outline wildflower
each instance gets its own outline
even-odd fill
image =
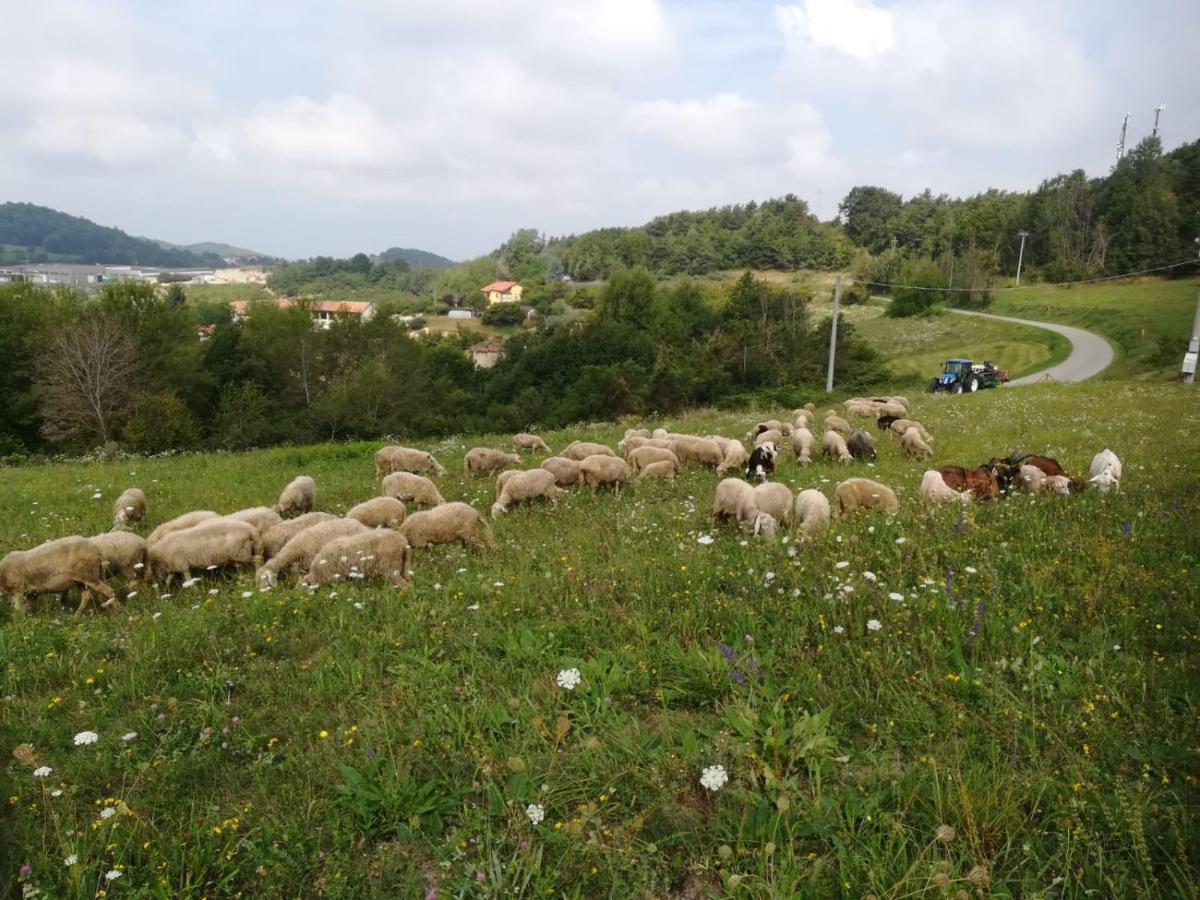
[[[74,745],[79,746],[87,745],[96,743],[99,737],[97,733],[92,731],[83,731],[76,734],[73,739]]]
[[[866,626],[869,631],[876,632],[882,630],[882,625],[880,621],[876,619],[869,619]]]
[[[840,625],[835,625],[832,629],[834,633],[839,635],[845,632],[844,626]]]
[[[105,820],[115,816],[117,811],[115,807],[107,806],[100,811],[99,816],[100,818]]]
[[[700,780],[701,785],[707,790],[711,792],[715,792],[721,789],[728,781],[728,775],[723,765],[717,764],[703,769]]]
[[[977,569],[972,566],[966,566],[964,569],[965,572],[969,574],[977,574]]]
[[[935,831],[935,836],[936,840],[942,843],[950,843],[956,838],[956,832],[954,828],[946,824],[940,824]]]
[[[850,564],[848,561],[839,561],[834,565],[835,569],[843,569],[847,568]]]
[[[115,869],[111,869],[105,873],[104,877],[106,881],[111,882],[122,877],[122,872]]]
[[[559,672],[556,678],[558,686],[566,690],[572,690],[582,682],[581,674],[577,668],[572,667]]]
[[[249,599],[253,596],[253,592],[245,591],[241,593],[243,599]]]
[[[32,873],[32,866],[27,863],[22,865],[19,871],[20,876],[25,877]]]
[[[130,742],[138,737],[138,732],[129,732],[121,736],[121,741],[126,742]]]
[[[32,776],[41,778],[49,776],[53,771],[51,767],[47,766],[41,766],[33,770]]]
[[[896,592],[891,592],[887,595],[889,599],[895,601],[902,601],[904,598],[903,594]]]
[[[64,860],[64,866],[69,867],[76,865],[78,861],[78,857],[77,854],[69,854]]]
[[[540,824],[545,819],[545,808],[540,804],[529,804],[525,811],[530,823],[536,826]]]
[[[717,648],[723,657],[728,661],[733,661],[735,653],[733,649],[730,645],[723,643],[718,643]]]
[[[967,875],[967,879],[971,884],[982,887],[987,886],[990,882],[990,875],[987,867],[982,865],[977,865],[970,870]]]
[[[899,545],[906,543],[906,538],[902,536],[895,539],[895,543]]]
[[[877,581],[877,576],[873,572],[869,571],[864,571],[861,576],[866,580],[873,583]]]
[[[56,798],[62,796],[63,792],[61,789],[56,789],[51,790],[50,795],[52,798]]]
[[[702,534],[697,537],[697,543],[707,546],[712,544],[715,540],[712,535],[706,534]]]

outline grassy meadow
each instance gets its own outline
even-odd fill
[[[975,464],[1017,448],[1053,454],[1075,475],[1106,445],[1125,461],[1120,494],[1006,499],[965,509],[918,509],[915,492],[925,463],[905,460],[884,436],[876,464],[798,466],[786,451],[778,480],[827,492],[848,473],[878,478],[900,494],[898,517],[858,513],[813,542],[761,541],[708,521],[716,475],[689,467],[676,482],[640,482],[620,496],[572,490],[555,509],[522,506],[494,523],[499,551],[433,548],[415,553],[413,586],[403,593],[373,584],[257,592],[250,572],[215,574],[167,596],[139,583],[121,612],[74,617],[50,597],[25,618],[0,612],[0,895],[54,898],[395,897],[1193,897],[1200,893],[1198,703],[1200,471],[1195,452],[1200,406],[1185,387],[1104,382],[997,390],[964,397],[912,395],[913,412],[935,434],[935,463]],[[337,512],[377,492],[371,455],[381,442],[0,469],[0,553],[63,535],[105,530],[116,493],[139,484],[151,498],[146,528],[186,510],[269,504],[290,477],[307,472],[318,480],[318,508]],[[493,479],[464,479],[461,456],[470,445],[507,446],[508,437],[484,434],[427,445],[451,470],[439,483],[446,497],[489,507]],[[667,423],[680,430],[742,435],[758,418],[787,411],[699,412]],[[581,437],[616,444],[624,425],[601,425],[545,434],[554,449]],[[701,785],[703,770],[720,764],[729,780],[715,791]],[[555,676],[575,667],[582,680],[569,690]]]

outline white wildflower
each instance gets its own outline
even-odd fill
[[[882,625],[880,621],[876,619],[870,619],[867,623],[867,627],[869,631],[876,632],[882,630]]]
[[[845,629],[842,625],[835,625],[832,629],[834,633],[839,635],[844,633]]]
[[[897,592],[891,592],[887,595],[889,599],[895,601],[902,601],[904,598],[904,594]]]
[[[69,854],[64,860],[64,866],[69,867],[76,865],[78,861],[78,857],[77,854]]]
[[[73,740],[75,745],[78,746],[93,744],[97,742],[99,738],[98,734],[93,731],[83,731],[76,734]]]
[[[873,572],[869,571],[864,571],[861,576],[866,580],[873,583],[877,581],[877,576]]]
[[[63,791],[56,788],[49,793],[52,798],[57,798],[63,795]]]
[[[99,817],[105,820],[115,816],[117,811],[115,807],[110,806],[106,806],[99,812]]]
[[[33,770],[33,776],[36,777],[41,778],[49,776],[53,771],[51,767],[47,766],[41,766]]]
[[[977,569],[972,566],[966,566],[964,569],[965,572],[969,574],[977,574]]]
[[[129,742],[135,740],[138,736],[137,732],[131,731],[121,736],[121,741],[125,742]]]
[[[535,826],[541,823],[545,817],[545,808],[540,804],[529,804],[526,808],[525,812],[530,822]]]
[[[701,785],[710,792],[715,792],[721,789],[728,781],[728,775],[726,770],[723,765],[717,764],[703,769],[700,780]]]
[[[556,681],[559,687],[568,690],[572,690],[580,684],[582,680],[579,669],[574,667],[562,670],[556,675]]]
[[[111,882],[121,877],[122,877],[122,872],[115,869],[111,869],[105,873],[104,877],[106,881]]]
[[[896,537],[895,543],[899,545],[902,544],[906,543],[906,538],[902,536],[897,538]]]
[[[704,545],[711,545],[715,540],[713,536],[708,534],[700,534],[697,538],[697,543]]]

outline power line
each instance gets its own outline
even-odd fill
[[[1096,283],[1133,277],[1165,271],[1200,262],[1195,258],[1171,264],[1122,274],[1072,281],[1036,284],[1025,288],[1015,287],[944,288],[871,281],[859,282],[866,286],[896,289],[904,289],[943,293],[992,293],[1004,291],[1027,290],[1061,287]]]

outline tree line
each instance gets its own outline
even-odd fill
[[[643,268],[617,273],[595,296],[595,308],[585,318],[546,322],[507,341],[505,357],[492,369],[479,371],[453,338],[417,336],[385,314],[368,321],[341,316],[326,330],[315,328],[304,304],[281,308],[271,302],[252,302],[247,318],[213,325],[200,340],[201,314],[178,287],[128,282],[104,286],[96,295],[18,282],[0,289],[0,456],[76,451],[105,446],[145,453],[204,448],[233,450],[280,443],[353,438],[417,438],[459,433],[558,427],[574,422],[653,413],[662,414],[766,392],[785,403],[814,392],[822,379],[830,324],[812,321],[806,288],[772,286],[747,274],[732,286],[720,287],[686,279],[664,284]],[[879,375],[875,354],[845,324],[839,330],[838,383],[864,384]]]

